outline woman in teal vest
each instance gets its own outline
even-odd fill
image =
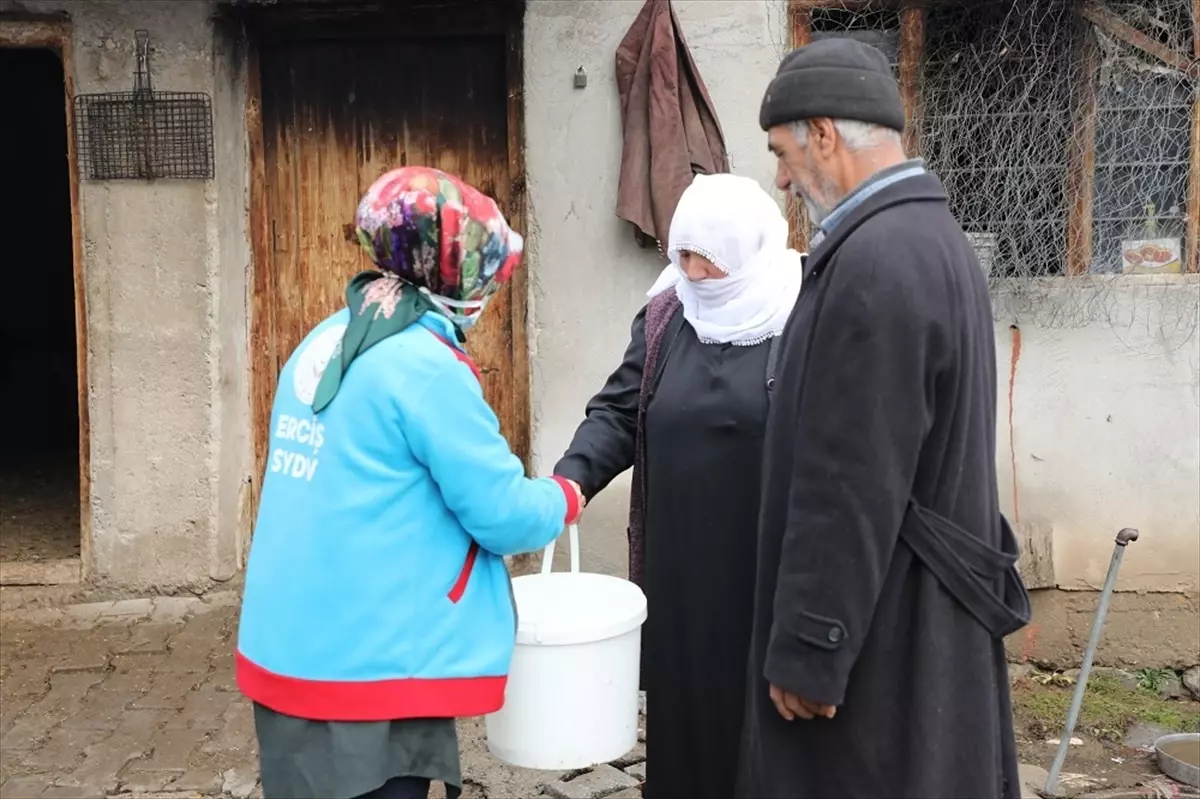
[[[431,779],[444,781],[452,798],[461,784],[454,718],[491,713],[501,708],[515,636],[515,609],[503,556],[541,549],[578,516],[583,503],[578,487],[566,479],[528,479],[500,432],[497,418],[484,400],[476,368],[462,349],[466,331],[519,262],[523,244],[490,199],[457,178],[429,168],[403,168],[385,174],[368,190],[356,213],[357,235],[378,269],[355,276],[346,290],[347,306],[316,326],[293,353],[280,375],[271,421],[269,458],[248,567],[237,653],[237,683],[254,704],[265,798],[398,799],[427,796]]]

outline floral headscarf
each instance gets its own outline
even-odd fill
[[[369,189],[358,205],[356,220],[358,238],[374,263],[381,269],[438,297],[458,303],[480,302],[495,292],[510,276],[522,257],[523,243],[521,236],[509,228],[494,201],[457,177],[428,167],[405,167],[384,174]]]
[[[312,407],[317,414],[331,403],[352,360],[376,343],[407,328],[429,310],[439,312],[454,322],[459,334],[479,317],[487,300],[510,277],[521,259],[524,244],[520,235],[509,228],[494,201],[457,177],[428,167],[405,167],[385,173],[372,185],[358,205],[356,220],[358,239],[380,271],[367,271],[356,276],[347,287],[346,298],[351,317],[342,341],[320,379]]]

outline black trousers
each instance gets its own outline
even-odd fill
[[[362,796],[358,799],[427,799],[431,781],[427,779],[415,777],[397,777],[389,780],[382,786]]]

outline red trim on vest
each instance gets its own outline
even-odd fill
[[[409,678],[363,682],[340,682],[307,680],[279,675],[262,668],[237,651],[236,658],[236,678],[240,691],[251,700],[282,714],[310,720],[356,722],[395,720],[411,718],[454,718],[479,716],[495,712],[503,706],[507,676],[466,678],[428,679]]]
[[[457,604],[465,593],[471,575],[478,555],[479,545],[476,541],[472,540],[462,569],[448,596],[451,602]],[[448,347],[460,362],[468,366],[478,381],[482,382],[481,372],[470,357],[444,337],[433,331],[428,331]]]
[[[472,540],[470,544],[464,565],[450,592],[449,591],[448,597],[451,602],[456,604],[462,599],[466,589],[477,558],[480,547],[476,541]]]
[[[464,352],[443,336],[433,331],[428,331],[433,335],[450,349],[459,361],[467,365],[477,379],[482,383],[482,376],[480,371],[472,359]]]

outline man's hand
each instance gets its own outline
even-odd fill
[[[788,721],[792,721],[798,717],[805,720],[810,720],[817,717],[833,719],[838,709],[834,706],[810,702],[775,685],[771,685],[769,691],[770,697],[781,717]]]

